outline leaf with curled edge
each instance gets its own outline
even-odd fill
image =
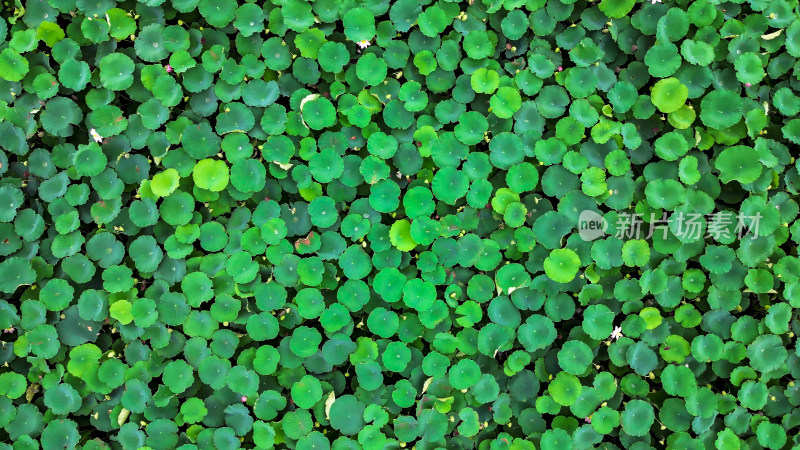
[[[325,402],[325,415],[326,419],[330,420],[330,411],[332,406],[336,399],[335,392],[331,391],[331,392]]]

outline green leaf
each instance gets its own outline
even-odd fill
[[[580,266],[580,260],[577,254],[572,249],[554,249],[544,261],[544,269],[548,277],[557,282],[562,283],[567,283],[573,280],[577,273]]]
[[[5,80],[14,82],[19,81],[29,72],[29,63],[24,57],[10,48],[5,48],[0,53],[0,77]]]
[[[224,161],[211,159],[204,159],[197,162],[192,172],[192,176],[196,186],[214,192],[222,191],[228,185],[230,174],[228,167]]]

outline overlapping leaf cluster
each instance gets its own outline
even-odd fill
[[[714,448],[789,448],[800,444],[800,349],[797,342],[800,283],[797,146],[800,142],[800,24],[797,1],[635,0],[313,1],[238,2],[231,0],[17,0],[4,3],[0,27],[0,294],[0,436],[3,448],[178,448],[419,449]],[[624,237],[616,224],[636,212],[648,222],[667,213],[669,223],[648,237]],[[605,218],[606,234],[595,240],[582,239],[577,226],[585,210]],[[748,236],[737,238],[736,217],[760,217]],[[683,234],[681,217],[698,216],[700,233]]]

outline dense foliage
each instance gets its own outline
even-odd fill
[[[800,14],[797,0],[501,0],[437,1],[274,0],[265,3],[228,0],[13,0],[3,3],[0,33],[0,448],[181,448],[416,449],[749,448],[788,449],[800,445],[800,320],[800,243],[798,151],[800,140]]]

